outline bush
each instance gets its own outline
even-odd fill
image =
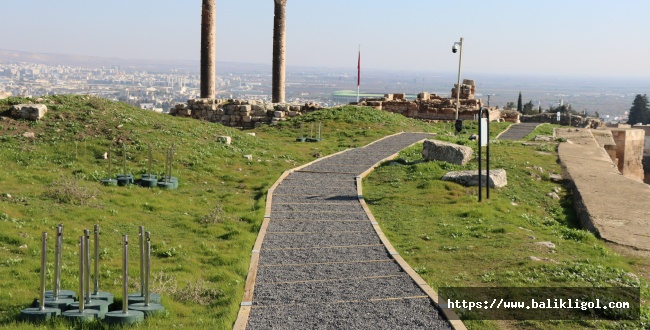
[[[95,188],[85,187],[80,185],[78,180],[70,178],[61,178],[56,180],[49,185],[47,189],[46,195],[60,203],[78,205],[82,206],[87,205],[98,196],[99,190]]]

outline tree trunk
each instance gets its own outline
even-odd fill
[[[214,98],[215,94],[215,81],[216,51],[215,47],[216,33],[216,0],[202,0],[201,42],[201,72],[200,93],[201,98]]]
[[[286,70],[285,65],[286,31],[286,4],[287,0],[274,0],[275,5],[274,16],[273,47],[272,81],[272,103],[281,103],[285,102],[285,82]]]

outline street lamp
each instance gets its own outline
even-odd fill
[[[463,47],[463,38],[461,37],[459,42],[454,42],[452,48],[452,52],[455,53],[460,50],[459,59],[458,77],[456,90],[457,96],[456,104],[455,123],[456,133],[459,133],[462,129],[462,120],[459,119],[459,102],[461,90],[460,78],[461,78],[462,53]]]

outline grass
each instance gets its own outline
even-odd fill
[[[17,321],[21,309],[27,307],[38,295],[41,232],[47,231],[53,238],[57,224],[64,224],[62,288],[76,290],[78,281],[78,238],[83,230],[99,223],[101,232],[101,261],[100,290],[116,293],[116,304],[121,302],[121,237],[126,234],[132,243],[137,241],[138,225],[151,232],[152,248],[152,290],[162,293],[166,311],[165,316],[149,319],[137,328],[197,328],[230,329],[235,321],[243,293],[252,248],[263,219],[266,192],[283,171],[349,147],[361,146],[386,135],[402,131],[435,131],[439,128],[396,115],[367,108],[346,107],[310,113],[275,126],[267,126],[244,132],[217,124],[153,113],[95,97],[60,95],[43,98],[50,109],[42,121],[32,122],[3,118],[0,127],[0,279],[0,329],[32,329],[31,325]],[[178,190],[147,189],[138,187],[104,187],[98,181],[108,176],[108,162],[100,157],[111,148],[113,152],[113,175],[123,172],[122,144],[126,145],[127,171],[137,177],[147,172],[148,145],[153,146],[153,174],[163,175],[166,151],[173,145],[176,152],[172,174],[180,179]],[[323,141],[316,143],[298,143],[294,140],[313,123],[322,123]],[[130,292],[139,292],[138,253],[130,248]],[[0,116],[8,116],[11,104],[34,102],[30,99],[12,98],[0,101]],[[53,279],[53,239],[48,240],[47,284],[50,290]],[[64,329],[70,326],[62,321],[47,323],[47,328]],[[218,136],[232,135],[232,144],[218,143]],[[23,137],[24,132],[35,132],[36,139]],[[106,328],[98,323],[90,328]],[[254,155],[250,161],[242,155]]]
[[[436,290],[441,287],[557,287],[640,286],[642,294],[642,313],[640,322],[582,321],[465,321],[469,329],[602,329],[635,329],[648,328],[650,312],[647,303],[650,293],[645,277],[647,262],[640,258],[620,255],[590,233],[580,229],[573,208],[573,195],[560,183],[551,182],[548,175],[561,173],[554,143],[526,144],[520,142],[494,141],[491,147],[491,169],[502,168],[507,171],[508,186],[497,190],[491,190],[490,199],[478,202],[476,186],[470,188],[439,180],[447,171],[477,169],[476,160],[463,167],[437,161],[421,162],[421,146],[414,146],[400,152],[404,166],[380,166],[364,180],[364,196],[384,232],[400,254]],[[541,125],[529,139],[538,134],[547,134],[552,125]],[[556,248],[550,249],[535,243],[547,241],[554,243]],[[491,134],[496,134],[504,127],[493,124]],[[559,201],[546,195],[551,192],[558,192]],[[445,136],[445,140],[454,141],[455,137]]]
[[[230,329],[235,321],[244,289],[251,251],[264,214],[266,191],[285,170],[350,147],[357,147],[399,131],[425,131],[441,133],[438,138],[471,146],[468,140],[449,135],[450,124],[428,124],[368,108],[345,107],[315,112],[275,125],[244,132],[217,124],[162,115],[94,97],[61,95],[44,98],[50,111],[41,122],[6,120],[0,121],[0,280],[0,329],[33,329],[32,325],[18,322],[18,315],[38,294],[41,232],[48,231],[51,238],[59,222],[64,224],[63,272],[62,288],[76,290],[78,281],[77,240],[83,229],[101,225],[101,259],[100,290],[116,293],[116,304],[121,303],[121,236],[126,233],[134,243],[141,224],[152,234],[152,289],[162,294],[167,313],[134,327]],[[491,148],[492,168],[506,168],[510,185],[491,194],[490,200],[478,205],[476,190],[438,180],[448,170],[477,168],[476,162],[463,167],[437,162],[421,163],[418,146],[402,151],[403,166],[381,166],[365,180],[364,195],[388,236],[401,254],[433,286],[507,286],[641,284],[644,301],[649,297],[642,259],[621,256],[590,234],[577,228],[569,192],[549,180],[549,173],[559,173],[554,143],[523,146],[519,143],[495,141]],[[111,147],[113,151],[113,173],[122,172],[122,144],[127,145],[127,173],[146,174],[148,146],[153,146],[153,173],[163,174],[165,153],[173,144],[176,151],[173,173],[181,181],[178,191],[134,187],[104,187],[98,181],[108,176],[107,161],[100,158]],[[467,324],[474,329],[516,328],[521,329],[552,329],[602,327],[625,328],[601,322],[471,322]],[[317,143],[296,143],[295,138],[308,134],[312,124],[322,123],[323,141]],[[130,292],[139,291],[139,270],[135,248],[130,250]],[[34,100],[12,98],[0,101],[0,116],[7,116],[10,105]],[[47,285],[53,282],[53,243],[48,241]],[[547,240],[557,244],[554,253],[532,243]],[[69,329],[70,325],[60,320],[44,325],[49,329]],[[491,124],[492,137],[507,127],[506,123]],[[221,135],[233,136],[231,146],[217,141]],[[560,201],[552,199],[545,194],[559,188]],[[528,260],[529,255],[550,259],[544,263]],[[476,131],[475,122],[465,122],[467,130]],[[23,138],[23,132],[35,132],[36,138]],[[107,328],[98,322],[87,328]],[[647,307],[642,318],[647,323]],[[242,155],[253,155],[251,162]]]

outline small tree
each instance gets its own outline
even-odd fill
[[[646,94],[643,95],[637,94],[633,102],[633,105],[630,110],[627,123],[633,125],[638,123],[647,124],[650,122],[650,108],[648,104],[648,99]]]
[[[517,111],[521,113],[523,113],[523,108],[522,95],[520,91],[519,93],[517,105]]]
[[[530,101],[524,105],[523,104],[523,109],[522,113],[526,115],[531,115],[536,113],[535,109],[534,111],[534,106],[532,100]]]

